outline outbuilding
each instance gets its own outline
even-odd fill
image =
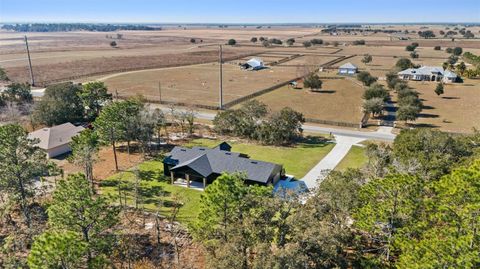
[[[358,67],[353,64],[349,62],[340,66],[338,72],[341,75],[355,75],[358,71]]]
[[[248,70],[260,70],[265,68],[263,60],[258,58],[253,58],[251,59],[245,63],[241,65],[242,68]]]
[[[47,157],[51,158],[67,153],[71,151],[70,143],[73,137],[79,134],[84,128],[80,126],[76,126],[70,123],[65,123],[60,125],[59,125],[48,128],[43,128],[35,131],[28,134],[28,139],[35,139],[39,140],[37,146],[43,149],[47,152]]]

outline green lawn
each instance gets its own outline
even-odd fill
[[[293,175],[297,178],[301,178],[312,168],[330,152],[334,145],[333,143],[327,143],[322,137],[307,137],[303,142],[291,147],[281,147],[257,145],[258,144],[243,143],[227,141],[232,147],[232,151],[248,154],[253,159],[281,164],[284,166],[287,174]],[[213,147],[222,142],[218,140],[204,139],[197,139],[190,142],[187,146],[196,146]]]
[[[202,192],[195,190],[177,186],[171,185],[169,179],[163,176],[163,165],[161,161],[146,161],[138,166],[138,173],[141,179],[141,183],[140,187],[143,199],[143,203],[144,208],[154,211],[158,210],[163,216],[170,216],[172,211],[173,199],[179,201],[183,204],[178,214],[178,222],[188,223],[196,219],[199,209],[199,203]],[[114,203],[118,204],[118,182],[123,182],[120,186],[127,190],[127,202],[130,206],[134,206],[133,189],[134,178],[135,178],[133,170],[132,171],[122,172],[103,180],[100,185],[100,189],[102,194],[107,196]]]
[[[169,178],[163,175],[163,165],[161,161],[156,160],[154,161],[147,161],[137,166],[139,178],[141,179],[140,188],[143,198],[141,203],[145,209],[153,211],[158,211],[165,216],[170,216],[172,212],[173,200],[180,200],[183,205],[180,209],[177,220],[184,223],[189,223],[195,220],[199,212],[199,205],[202,192],[197,190],[171,185]],[[232,151],[244,153],[249,155],[253,159],[283,164],[287,174],[301,178],[329,152],[333,148],[334,144],[326,142],[325,138],[317,137],[308,137],[303,142],[291,147],[277,147],[235,142],[229,142],[232,146]],[[112,203],[119,204],[118,188],[124,189],[127,194],[127,202],[129,206],[134,206],[134,189],[135,169],[119,173],[100,182],[100,192],[111,199]],[[188,147],[197,146],[213,147],[222,142],[218,140],[202,139],[196,139],[184,146]]]
[[[347,169],[348,168],[360,168],[364,166],[367,163],[368,159],[366,155],[365,154],[365,149],[364,147],[356,146],[352,146],[352,147],[348,153],[342,160],[339,164],[335,169],[337,171],[343,171]]]

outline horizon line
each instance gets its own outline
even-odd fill
[[[123,21],[125,22],[117,21],[102,22],[94,21],[30,21],[24,20],[26,21],[0,21],[0,24],[30,24],[39,23],[62,24],[146,24],[169,25],[242,25],[252,26],[271,25],[303,25],[326,24],[362,24],[366,25],[373,24],[371,25],[380,24],[378,25],[385,24],[389,25],[398,24],[469,24],[480,25],[480,21],[476,22],[462,21],[437,21],[423,22],[415,21],[393,22],[353,22],[355,21],[347,22],[251,22],[247,23],[233,22],[152,22],[133,22]]]

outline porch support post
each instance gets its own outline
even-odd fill
[[[203,179],[203,187],[205,190],[206,186],[206,181],[207,181],[205,177]]]
[[[174,172],[170,171],[171,181],[172,186],[174,183]]]
[[[189,189],[190,185],[190,175],[188,174],[186,174],[187,186]]]

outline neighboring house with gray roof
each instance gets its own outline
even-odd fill
[[[237,172],[242,173],[246,176],[246,183],[265,185],[274,184],[283,176],[283,167],[277,164],[250,159],[247,155],[241,153],[231,152],[231,147],[228,143],[224,142],[216,147],[212,148],[199,147],[187,148],[176,146],[164,160],[164,174],[171,177],[173,182],[176,178],[186,178],[188,187],[191,180],[196,181],[203,182],[204,186],[211,183],[224,172],[233,173]]]
[[[422,81],[434,81],[439,82],[450,83],[457,82],[458,78],[457,74],[448,70],[444,70],[441,66],[423,66],[419,68],[410,68],[402,71],[398,73],[398,77],[403,80]]]
[[[358,71],[358,67],[353,64],[349,62],[344,64],[339,67],[338,72],[341,75],[355,75]]]
[[[43,128],[35,131],[28,134],[28,139],[38,139],[39,143],[35,145],[47,151],[47,158],[52,158],[66,153],[71,151],[70,145],[71,139],[85,129],[80,126],[76,126],[70,123],[65,123],[60,125],[59,125],[48,128]]]

